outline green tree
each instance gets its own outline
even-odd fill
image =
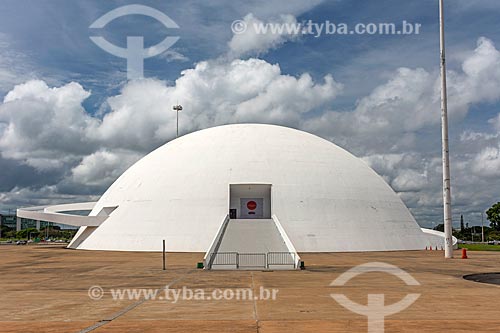
[[[438,230],[436,231],[444,232],[444,224],[438,224],[437,226],[432,229],[434,230]]]
[[[496,240],[496,241],[500,240],[500,231],[490,231],[486,237],[486,238],[488,241],[492,241]]]
[[[490,225],[491,227],[497,230],[500,230],[500,202],[498,202],[495,204],[489,209],[486,212],[488,220],[491,222]]]
[[[36,237],[39,235],[39,231],[35,228],[28,228],[20,231],[16,232],[16,238],[20,239],[27,238],[31,235],[31,237]]]

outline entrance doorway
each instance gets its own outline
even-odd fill
[[[230,184],[230,195],[229,206],[230,218],[243,219],[271,219],[271,184]]]

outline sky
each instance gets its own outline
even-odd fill
[[[442,222],[442,190],[439,61],[438,0],[430,0],[230,1],[131,1],[1,0],[0,5],[0,212],[24,206],[96,200],[123,171],[150,151],[175,138],[175,114],[170,107],[180,102],[184,108],[179,117],[181,134],[223,124],[248,122],[278,124],[311,132],[344,148],[364,160],[385,179],[407,205],[421,226],[432,227]],[[455,228],[459,226],[460,214],[471,225],[481,225],[481,213],[500,200],[500,5],[497,0],[445,0],[453,219]],[[399,28],[403,21],[421,25],[419,34],[323,34],[258,33],[255,27],[260,24],[328,23],[353,27],[357,24],[395,23]],[[90,40],[89,36],[100,36],[120,47],[127,47],[127,36],[143,36],[145,47],[153,46],[168,36],[178,36],[179,40],[164,52],[144,60],[143,79],[127,80],[127,60],[107,53]],[[180,27],[168,28],[154,18],[140,15],[118,17],[102,28],[88,28],[94,21],[113,9],[132,4],[146,5],[165,14]],[[234,33],[231,28],[234,20],[241,20],[248,28],[242,33]]]

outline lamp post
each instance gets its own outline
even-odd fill
[[[484,243],[484,224],[483,220],[484,212],[481,212],[481,221],[482,233],[481,231],[482,237],[482,243]]]
[[[444,222],[445,244],[445,258],[453,258],[452,226],[451,205],[451,187],[449,161],[448,123],[447,106],[446,66],[445,53],[444,13],[444,8],[443,0],[439,0],[440,39],[440,54],[441,92],[441,106],[442,140],[442,150],[443,188],[443,208]]]
[[[176,111],[176,116],[177,114],[176,121],[176,137],[180,136],[179,135],[179,111],[182,111],[183,109],[183,107],[179,104],[173,106],[173,110]]]

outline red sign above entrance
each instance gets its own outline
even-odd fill
[[[257,204],[256,202],[252,200],[253,201],[248,201],[247,204],[247,208],[250,210],[255,210],[257,208]]]

